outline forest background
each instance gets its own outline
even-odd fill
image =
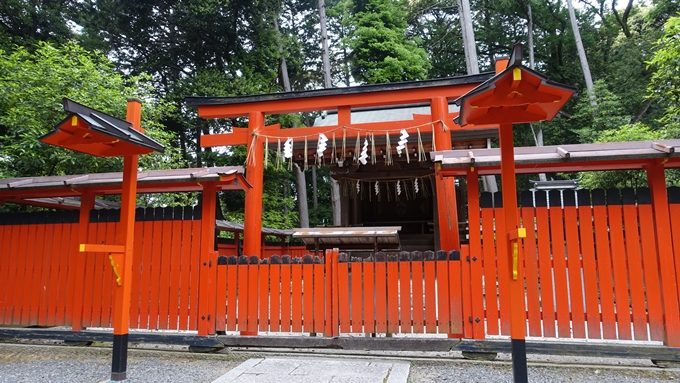
[[[139,166],[145,169],[244,164],[245,148],[234,147],[219,151],[200,148],[197,144],[200,134],[228,131],[247,122],[242,119],[202,120],[182,102],[185,96],[231,96],[446,77],[469,73],[461,24],[460,0],[86,0],[3,0],[0,4],[0,177],[55,175],[121,170],[122,162],[116,159],[97,159],[41,144],[36,140],[64,116],[60,101],[64,96],[123,118],[126,97],[143,99],[143,124],[149,134],[166,146],[166,153],[143,156]],[[579,88],[580,96],[571,101],[555,121],[516,130],[515,145],[536,145],[536,132],[541,131],[545,145],[668,138],[680,138],[680,3],[676,0],[629,1],[573,0],[576,20],[594,86],[588,90],[567,5],[571,0],[469,0],[474,47],[478,56],[478,71],[490,71],[495,55],[507,53],[515,41],[533,48],[535,68],[550,78]],[[331,223],[331,181],[327,168],[309,169],[297,184],[294,172],[269,168],[265,174],[264,226],[280,228]],[[647,182],[642,172],[547,174],[548,178],[578,177],[581,187],[640,187]],[[222,192],[219,198],[226,218],[240,222],[243,216],[243,192]],[[143,196],[138,203],[152,205],[196,204],[196,194]],[[286,127],[312,124],[315,115],[283,115],[266,122],[279,122]],[[325,77],[321,22],[327,32],[329,72]],[[304,195],[310,196],[308,218],[299,213]],[[669,183],[679,184],[677,175],[669,173]],[[18,209],[7,205],[0,209]]]

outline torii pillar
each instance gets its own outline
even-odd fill
[[[252,112],[249,114],[248,131],[250,139],[247,146],[248,159],[246,165],[246,179],[252,187],[246,191],[245,200],[244,237],[243,254],[249,256],[254,255],[260,257],[262,249],[262,208],[264,185],[264,149],[260,137],[255,134],[259,130],[264,129],[264,114],[261,112]]]
[[[437,204],[437,214],[439,237],[439,249],[447,251],[460,249],[460,241],[458,227],[458,223],[457,204],[455,190],[455,180],[446,178],[441,175],[441,166],[438,162],[435,166],[435,181]],[[445,122],[449,116],[448,111],[448,101],[446,97],[436,97],[431,100],[431,105],[432,121],[437,123],[433,124],[433,143],[435,143],[437,150],[452,150],[452,144],[451,135]]]

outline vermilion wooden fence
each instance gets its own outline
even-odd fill
[[[141,329],[197,330],[200,318],[198,309],[199,295],[216,305],[200,315],[215,315],[215,331],[325,333],[333,336],[345,333],[442,333],[477,339],[509,333],[508,281],[510,277],[508,260],[495,254],[503,254],[503,241],[497,241],[494,224],[502,220],[501,200],[482,192],[479,208],[470,208],[470,241],[461,251],[461,260],[423,260],[415,258],[344,262],[333,252],[320,263],[298,264],[229,264],[227,257],[210,269],[216,279],[207,292],[199,292],[200,240],[200,211],[190,208],[137,210],[131,327]],[[520,218],[528,233],[521,249],[525,263],[527,334],[531,336],[567,339],[664,340],[664,314],[652,207],[648,190],[621,190],[521,195]],[[76,253],[79,237],[76,214],[66,212],[0,216],[0,325],[45,326],[71,325],[75,312],[82,316],[82,327],[110,327],[113,276],[107,256]],[[111,243],[116,237],[118,216],[110,211],[92,212],[87,243]],[[680,194],[677,188],[669,188],[673,249],[680,254]],[[83,290],[75,291],[77,279],[82,280]],[[675,274],[680,281],[680,265],[675,265]]]
[[[662,341],[664,330],[659,268],[650,195],[647,189],[600,190],[578,191],[522,193],[520,215],[523,226],[527,228],[527,236],[522,247],[526,277],[527,335],[536,337]],[[500,248],[505,241],[496,241],[495,222],[502,222],[502,202],[488,193],[481,193],[479,209],[470,209],[470,244],[463,249],[463,270],[464,288],[463,297],[465,314],[464,337],[481,339],[486,335],[509,335],[508,280],[508,260],[495,254],[504,254]],[[680,217],[680,194],[672,187],[669,192],[671,216]],[[675,246],[677,252],[680,247],[680,220],[676,217],[672,220],[674,241],[667,246]],[[480,224],[480,235],[472,225]]]
[[[294,264],[237,264],[235,259],[218,267],[217,285],[219,290],[216,318],[217,331],[247,331],[324,333],[331,336],[347,333],[429,333],[462,334],[461,278],[460,260],[443,259],[439,260],[409,260],[400,260],[390,257],[383,260],[339,261],[337,252],[329,251],[320,263]]]
[[[77,310],[81,312],[83,327],[110,327],[114,278],[108,258],[104,255],[80,253],[76,251],[80,242],[78,236],[77,213],[58,212],[50,213],[12,214],[0,216],[0,324],[30,326],[63,326],[72,324],[73,313]],[[192,208],[170,208],[166,209],[138,209],[135,230],[135,251],[137,255],[133,278],[133,301],[131,309],[131,328],[156,329],[196,330],[197,326],[198,273],[200,230],[200,211]],[[117,237],[118,216],[116,211],[92,211],[87,243],[114,243]],[[82,291],[74,291],[75,279],[83,279]]]

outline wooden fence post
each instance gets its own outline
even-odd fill
[[[652,206],[654,213],[654,225],[656,233],[657,249],[662,290],[662,298],[665,332],[664,343],[668,346],[676,347],[680,346],[680,313],[677,289],[672,241],[668,197],[666,187],[665,169],[662,163],[655,163],[648,166],[646,170],[649,185],[652,196]]]

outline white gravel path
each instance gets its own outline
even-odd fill
[[[595,365],[579,365],[575,364],[561,365],[538,365],[530,363],[528,368],[529,382],[586,382],[609,383],[638,382],[642,383],[663,382],[680,382],[680,369],[662,369],[655,367],[627,367]],[[510,363],[498,361],[491,362],[467,361],[412,361],[410,370],[409,383],[439,383],[478,382],[482,383],[499,382],[512,382],[512,368]]]
[[[56,345],[0,343],[0,383],[39,382],[86,382],[90,383],[105,381],[109,377],[111,352],[110,344],[103,347],[73,347]],[[168,347],[164,345],[163,350],[130,349],[128,372],[129,382],[211,382],[250,358],[275,358],[287,353],[283,350],[275,353],[267,352],[224,352],[213,354],[196,354],[185,351],[167,351]],[[531,382],[594,382],[598,383],[621,382],[680,382],[680,368],[661,369],[644,360],[619,360],[567,357],[530,356],[529,378]],[[427,383],[479,382],[484,383],[512,381],[512,370],[506,354],[499,355],[500,361],[487,362],[461,360],[453,353],[425,353],[408,356],[393,352],[384,356],[411,363],[408,382]],[[326,350],[323,355],[315,355],[324,358],[357,358],[361,355],[333,355],[333,350]],[[312,353],[301,354],[297,349],[293,357],[315,358]],[[371,358],[379,358],[374,353]]]
[[[36,382],[56,382],[89,383],[105,381],[110,377],[111,349],[104,347],[81,347],[5,344],[0,344],[0,383]],[[128,382],[211,382],[242,362],[247,356],[218,354],[195,354],[187,352],[177,352],[138,350],[130,349],[128,363]]]

